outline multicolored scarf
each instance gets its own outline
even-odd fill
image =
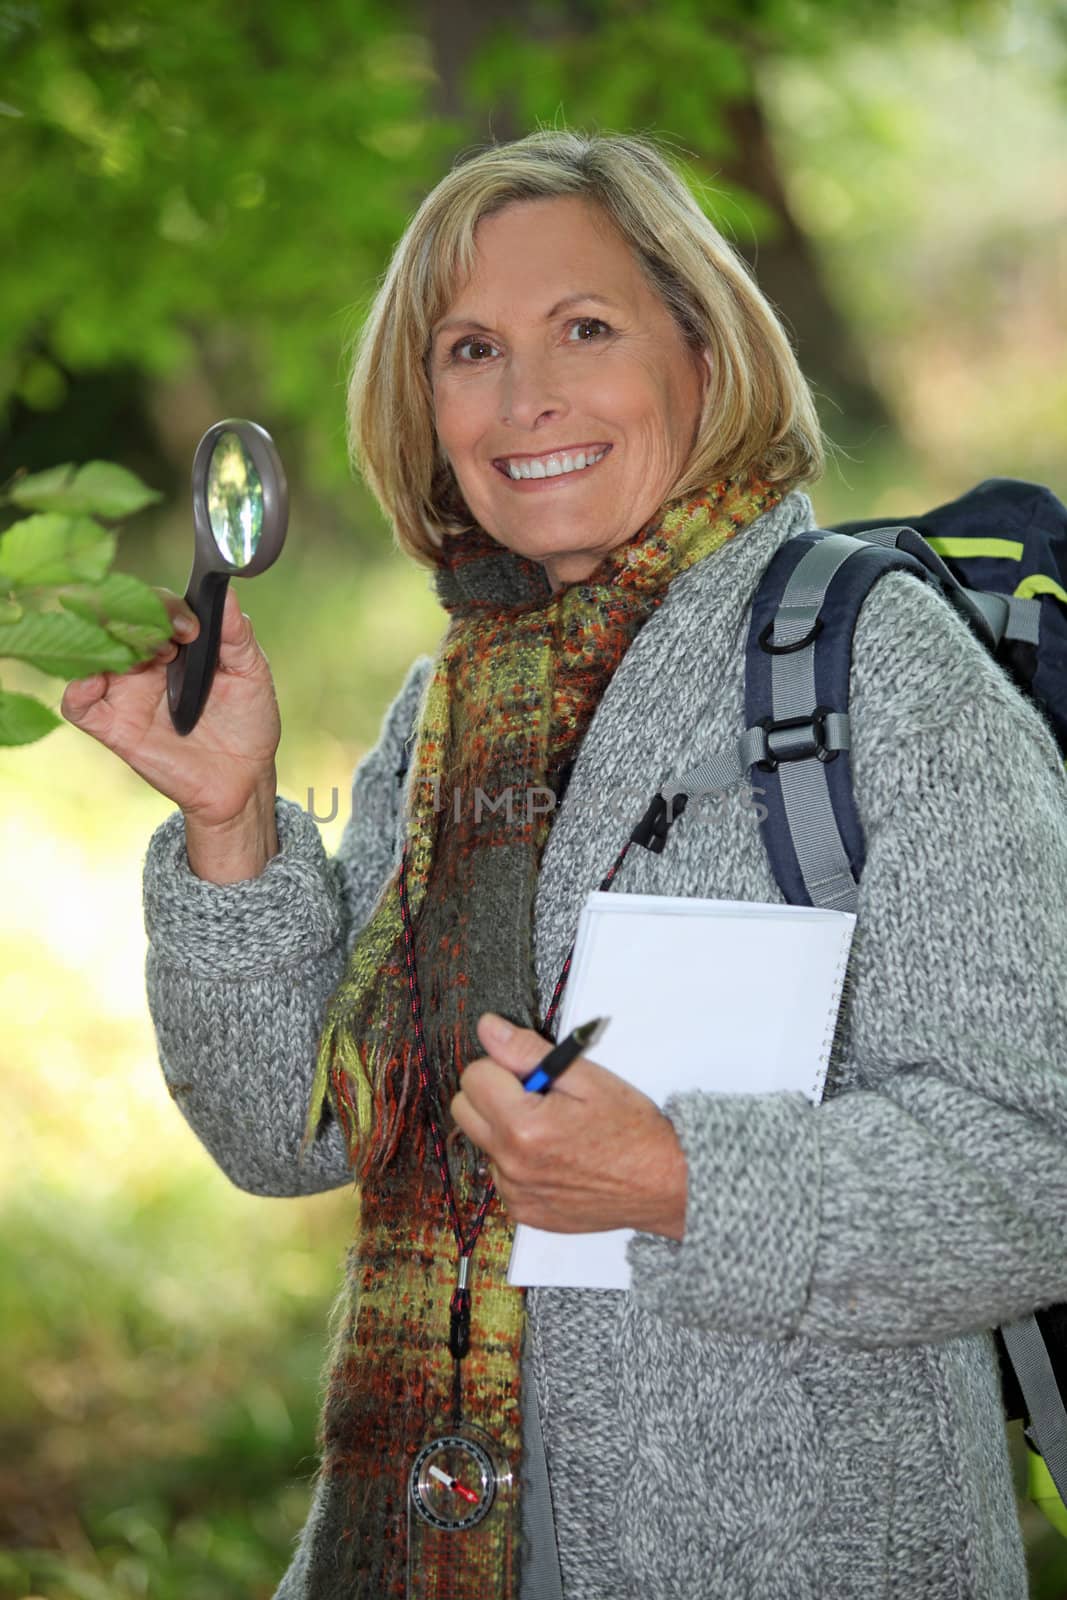
[[[661,603],[673,578],[712,553],[781,498],[781,488],[753,480],[724,482],[674,507],[606,556],[589,578],[552,592],[543,566],[507,551],[479,529],[447,540],[436,588],[451,619],[424,697],[407,788],[407,886],[425,1031],[442,1127],[464,1064],[484,1052],[474,1032],[478,1015],[491,1009],[524,1026],[540,1028],[532,945],[535,884],[560,785],[614,671],[642,625]],[[326,1506],[312,1549],[315,1599],[404,1600],[407,1537],[407,1476],[416,1451],[448,1419],[454,1366],[446,1343],[457,1256],[420,1100],[397,877],[394,873],[354,946],[323,1028],[305,1141],[315,1137],[327,1101],[343,1130],[361,1189],[360,1221],[352,1247],[320,1438]],[[463,1363],[464,1413],[494,1437],[520,1470],[519,1370],[524,1312],[522,1292],[505,1284],[512,1230],[498,1202],[490,1213],[474,1256],[471,1353]],[[450,1564],[447,1600],[484,1595],[510,1600],[518,1594],[518,1500],[466,1577]],[[451,1168],[461,1216],[469,1221],[483,1185],[477,1152],[454,1138]],[[419,1593],[444,1597],[431,1572],[422,1572]]]

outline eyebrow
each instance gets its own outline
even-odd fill
[[[618,302],[595,292],[587,291],[579,291],[561,298],[546,314],[545,320],[550,320],[566,309],[576,304],[593,302],[614,309],[620,309]],[[461,327],[487,333],[494,330],[472,318],[454,317],[439,322],[433,330],[432,336],[435,340],[439,334]]]

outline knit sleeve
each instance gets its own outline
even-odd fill
[[[855,982],[841,1091],[816,1108],[800,1095],[678,1095],[665,1107],[688,1158],[687,1230],[681,1244],[640,1234],[630,1245],[634,1292],[643,1306],[677,1322],[766,1339],[799,1334],[862,1346],[939,1340],[1004,1322],[1067,1296],[1067,786],[1051,732],[940,598],[916,581],[896,575],[878,583],[857,625],[852,680],[853,767],[857,799],[867,843],[854,946]]]
[[[151,837],[143,869],[147,996],[165,1082],[183,1115],[215,1161],[238,1187],[260,1195],[288,1196],[337,1187],[351,1179],[337,1123],[327,1119],[299,1168],[297,1161],[325,1006],[343,971],[346,955],[398,858],[401,786],[396,775],[431,662],[424,656],[415,663],[384,720],[379,743],[358,766],[352,781],[352,811],[336,856],[328,859],[314,818],[296,802],[280,797],[275,801],[279,851],[257,878],[220,886],[198,878],[188,865],[182,812],[173,812]]]

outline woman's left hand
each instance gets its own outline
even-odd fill
[[[456,1123],[490,1158],[495,1184],[513,1220],[561,1233],[601,1231],[627,1227],[680,1240],[684,1235],[687,1182],[686,1161],[671,1123],[648,1097],[587,1057],[578,1057],[545,1095],[525,1092],[520,1083],[553,1046],[532,1030],[513,1026],[495,1014],[486,1012],[478,1021],[478,1038],[489,1054],[468,1063],[450,1108]]]

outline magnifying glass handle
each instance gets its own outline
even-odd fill
[[[215,571],[198,572],[195,567],[184,599],[200,620],[200,631],[191,643],[178,646],[177,654],[167,667],[168,704],[175,729],[181,735],[190,734],[199,719],[211,688],[218,660],[222,620],[229,574]]]

